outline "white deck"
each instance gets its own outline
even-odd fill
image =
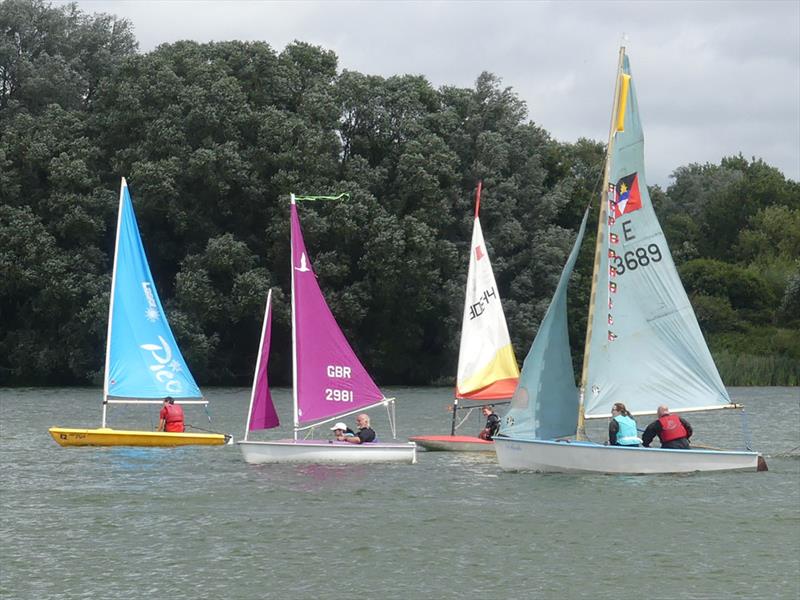
[[[329,463],[348,464],[371,463],[416,463],[416,445],[412,443],[377,443],[357,444],[319,440],[279,440],[275,441],[238,441],[245,461],[251,464],[280,463]]]
[[[640,474],[728,471],[757,471],[760,456],[757,452],[701,450],[697,449],[681,450],[654,448],[609,446],[586,442],[564,442],[494,437],[495,447],[500,467],[507,471],[529,471],[542,472]]]

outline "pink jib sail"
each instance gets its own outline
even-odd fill
[[[279,426],[279,419],[272,400],[268,383],[267,366],[269,355],[271,335],[271,291],[270,291],[265,312],[255,378],[252,392],[251,409],[248,431],[273,428]]]
[[[305,247],[295,204],[291,204],[291,228],[292,264],[296,365],[297,422],[301,424],[329,418],[380,402],[384,397],[356,356],[339,327],[323,297]]]

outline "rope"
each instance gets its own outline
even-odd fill
[[[199,431],[206,433],[221,435],[227,436],[229,435],[222,432],[220,432],[206,429],[189,424],[185,424],[183,429],[191,429]]]
[[[779,452],[775,454],[771,455],[772,457],[783,458],[800,457],[800,446],[796,446],[792,448],[783,452]]]
[[[475,409],[475,407],[473,407],[468,410],[466,414],[460,422],[456,425],[455,429],[459,429],[464,422],[470,417],[472,413]]]
[[[752,451],[752,442],[746,412],[743,407],[741,412],[742,416],[742,429],[744,438],[745,446],[748,451]]]

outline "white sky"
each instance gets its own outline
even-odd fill
[[[498,76],[527,102],[530,118],[562,142],[584,137],[606,141],[618,48],[625,34],[645,133],[648,183],[666,186],[674,168],[691,163],[718,163],[721,157],[736,154],[763,159],[792,179],[800,181],[800,0],[759,1],[567,1],[555,2],[533,1],[324,1],[176,1],[82,0],[77,3],[87,13],[105,12],[129,19],[144,53],[160,44],[185,39],[200,41],[262,40],[278,52],[295,39],[335,51],[340,68],[375,75],[423,74],[434,86],[451,85],[470,88],[484,69]]]

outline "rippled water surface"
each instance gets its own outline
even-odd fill
[[[246,466],[236,446],[174,449],[61,448],[46,434],[49,426],[100,426],[99,389],[0,389],[0,535],[0,597],[9,599],[252,598],[320,598],[358,595],[385,600],[400,598],[800,598],[800,390],[796,388],[733,388],[732,397],[748,406],[748,429],[755,448],[767,455],[770,472],[663,476],[581,476],[502,473],[493,459],[450,453],[420,453],[418,465],[304,466]],[[398,388],[385,391],[398,398],[398,436],[449,432],[449,388]],[[210,426],[199,408],[187,409],[189,423],[241,437],[249,393],[240,389],[208,389],[214,421]],[[744,430],[737,414],[690,415],[698,443],[741,448]],[[112,407],[109,424],[116,427],[152,428],[157,418],[157,408]],[[290,422],[291,400],[286,389],[274,392],[282,420]],[[386,417],[373,412],[380,438],[389,439]],[[476,411],[460,431],[476,433],[481,425]],[[589,434],[602,441],[605,423],[596,423]],[[264,431],[262,439],[288,434]]]

